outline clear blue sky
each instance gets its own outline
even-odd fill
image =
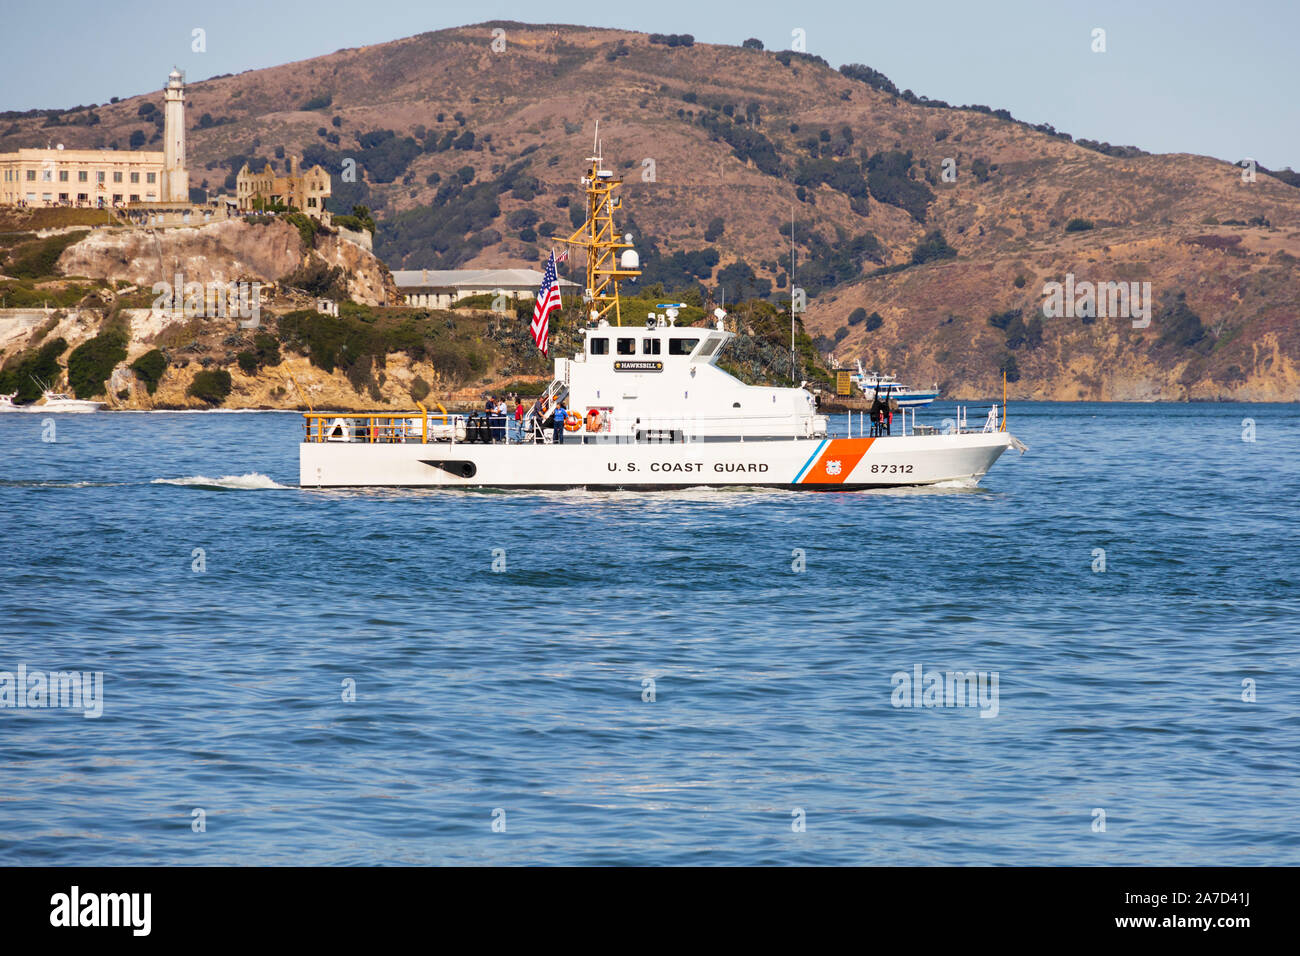
[[[411,0],[230,0],[196,3],[150,0],[49,0],[6,5],[0,78],[0,110],[75,106],[160,89],[174,63],[192,80],[287,62],[436,29],[496,19],[587,24],[655,32],[694,34],[698,41],[736,44],[753,35],[772,49],[789,48],[792,29],[806,30],[807,49],[835,66],[860,61],[883,71],[899,86],[937,99],[1009,109],[1020,120],[1047,122],[1072,135],[1161,151],[1202,153],[1233,161],[1249,155],[1269,168],[1300,167],[1300,0],[1263,0],[1251,4],[1204,0],[991,0],[982,4],[964,0],[805,0],[801,2],[661,0],[603,5],[568,0],[449,3]],[[191,30],[206,29],[207,53],[191,53]],[[1091,53],[1091,31],[1106,29],[1107,53]]]

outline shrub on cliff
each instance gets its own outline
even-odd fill
[[[230,393],[232,388],[232,380],[229,372],[221,369],[200,371],[195,376],[188,389],[186,394],[213,405],[221,404]]]
[[[344,270],[340,267],[331,267],[320,256],[313,254],[293,272],[279,280],[282,285],[298,289],[311,295],[338,300],[346,298],[346,286],[343,278]]]
[[[285,216],[286,220],[298,229],[304,250],[314,249],[315,239],[318,229],[317,223],[310,217],[300,212],[292,212]]]
[[[61,337],[44,343],[40,348],[21,353],[9,359],[0,370],[0,393],[17,392],[15,401],[22,403],[31,402],[41,397],[42,391],[38,381],[52,384],[58,377],[61,371],[57,359],[67,348],[67,342]]]
[[[8,261],[4,268],[5,273],[15,278],[39,278],[58,274],[57,269],[57,261],[64,250],[89,234],[89,230],[78,230],[68,233],[49,237],[20,245],[10,253]]]
[[[266,332],[260,331],[255,334],[252,348],[241,351],[237,356],[237,361],[240,368],[246,375],[253,375],[261,368],[280,364],[282,360],[278,342],[275,337]]]
[[[354,205],[352,214],[334,216],[332,222],[336,226],[358,232],[369,231],[373,236],[376,230],[376,225],[369,208],[363,205]],[[436,172],[430,176],[437,176]]]
[[[108,329],[82,344],[68,356],[68,381],[77,398],[88,399],[106,392],[105,384],[117,364],[125,359],[127,354],[127,335],[119,329]]]
[[[144,384],[149,394],[154,394],[162,376],[168,365],[167,358],[161,350],[155,348],[136,359],[130,367],[135,374]]]
[[[1154,325],[1162,330],[1157,341],[1160,346],[1180,350],[1192,350],[1203,353],[1207,352],[1213,347],[1214,339],[1209,334],[1200,317],[1186,304],[1185,293],[1180,292],[1165,296],[1157,315]]]

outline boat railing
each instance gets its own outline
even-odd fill
[[[364,443],[369,444],[448,443],[551,444],[555,435],[553,423],[529,411],[517,422],[511,414],[499,415],[480,411],[469,414],[450,413],[439,404],[437,413],[420,404],[420,411],[304,412],[304,443]],[[589,441],[627,443],[654,441],[690,442],[703,436],[719,434],[718,426],[730,426],[728,434],[740,441],[772,437],[774,426],[788,423],[781,415],[723,416],[680,415],[676,416],[618,416],[612,407],[600,407],[597,414],[570,419],[578,425],[564,429],[565,443],[585,444]],[[805,432],[790,434],[790,438],[813,437],[825,434],[826,416],[813,416]],[[895,420],[896,434],[899,420],[906,419],[906,411],[900,411]],[[858,423],[857,433],[862,436],[865,425]],[[902,434],[910,430],[903,423]],[[850,438],[854,426],[850,420]]]
[[[920,426],[919,432],[916,423],[916,409],[904,406],[899,408],[894,414],[894,420],[890,423],[888,432],[884,431],[884,426],[877,427],[870,422],[865,411],[858,411],[855,419],[853,410],[846,412],[846,437],[884,437],[903,436],[926,433],[927,426]]]
[[[987,433],[1004,430],[1005,412],[1005,406],[995,403],[990,405],[986,414],[980,409],[980,414],[984,416],[982,421],[976,428],[970,425],[967,406],[957,405],[955,413],[955,418],[945,419],[943,425],[942,432],[946,434],[964,434]]]
[[[527,422],[516,423],[510,414],[499,415],[480,412],[469,414],[448,413],[440,404],[438,413],[421,406],[419,411],[403,412],[304,412],[304,442],[309,443],[359,443],[382,444],[431,443],[531,443],[543,441],[543,436]],[[549,441],[551,436],[548,430],[544,439]]]
[[[463,441],[466,416],[449,413],[441,405],[439,413],[431,413],[421,404],[420,411],[404,412],[312,412],[304,413],[304,441],[308,443],[322,442],[401,443],[445,440],[454,441],[459,435]]]

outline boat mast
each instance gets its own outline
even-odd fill
[[[586,281],[583,298],[590,320],[596,321],[614,312],[616,324],[621,325],[621,312],[619,298],[619,284],[621,280],[641,276],[634,256],[630,263],[620,256],[620,250],[632,249],[632,244],[616,232],[612,213],[621,207],[621,199],[614,198],[613,193],[623,183],[609,170],[603,169],[598,125],[588,172],[580,181],[586,190],[587,220],[569,237],[552,237],[557,241],[584,248],[586,252]]]

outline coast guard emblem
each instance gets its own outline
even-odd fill
[[[827,475],[839,475],[841,472],[842,463],[838,460],[828,460],[826,463],[825,468]]]

